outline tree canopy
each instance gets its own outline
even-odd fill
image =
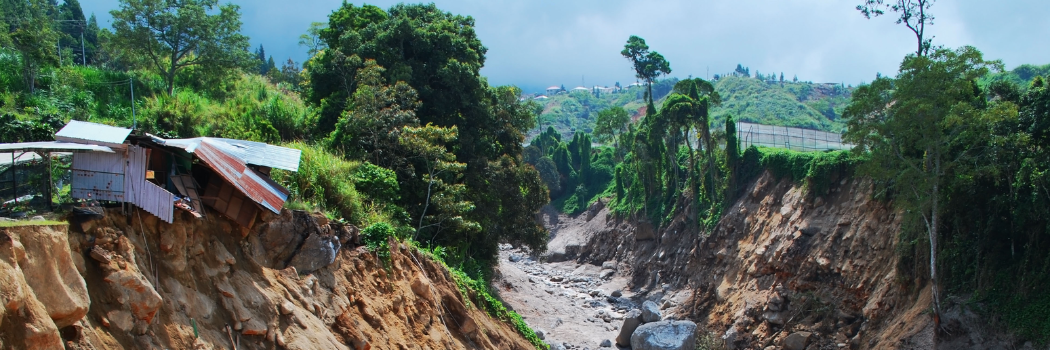
[[[252,60],[247,36],[240,33],[241,24],[239,6],[231,4],[218,6],[218,13],[209,13],[216,9],[217,0],[187,0],[177,1],[155,0],[122,0],[118,10],[111,11],[115,31],[114,44],[126,51],[142,57],[141,61],[162,76],[167,84],[168,94],[174,93],[177,74],[189,67],[194,67],[213,77],[223,77],[236,68],[246,67]]]
[[[643,38],[632,35],[628,40],[620,54],[630,60],[637,78],[644,80],[648,86],[648,97],[652,102],[652,83],[661,75],[671,73],[670,64],[662,55],[654,51],[649,51],[649,47]]]

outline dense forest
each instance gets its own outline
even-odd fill
[[[100,28],[94,16],[85,17],[77,0],[1,0],[0,21],[0,143],[47,140],[70,119],[136,128],[136,132],[179,138],[213,136],[269,142],[303,150],[299,172],[275,172],[274,178],[292,190],[290,208],[312,210],[359,226],[373,249],[382,250],[390,235],[433,253],[483,292],[501,242],[543,250],[549,237],[533,216],[548,201],[567,213],[580,212],[595,200],[606,200],[617,215],[662,225],[674,214],[689,210],[700,227],[712,227],[749,180],[764,170],[805,183],[817,195],[831,186],[832,179],[853,175],[873,178],[880,200],[890,201],[906,214],[898,257],[910,267],[899,280],[910,289],[925,281],[935,283],[935,314],[945,299],[964,298],[988,304],[1010,329],[1027,338],[1049,342],[1050,278],[1050,148],[1050,66],[1022,66],[1008,72],[973,47],[949,48],[935,46],[917,30],[917,51],[903,58],[899,72],[858,87],[824,85],[732,74],[713,80],[667,78],[672,64],[638,37],[630,37],[621,53],[644,84],[616,94],[573,92],[552,96],[544,106],[521,98],[522,92],[514,86],[491,86],[480,74],[487,50],[474,31],[474,18],[445,12],[433,5],[396,5],[388,9],[345,3],[303,36],[313,56],[301,64],[288,60],[280,65],[260,47],[253,49],[240,29],[240,7],[211,0],[122,0],[110,28]],[[765,148],[739,149],[735,131],[737,120],[844,132],[854,150],[805,153]],[[905,22],[933,20],[900,13]]]

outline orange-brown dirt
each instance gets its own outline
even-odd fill
[[[181,213],[171,225],[136,209],[129,217],[112,208],[103,219],[78,222],[70,225],[0,228],[0,332],[0,349],[352,349],[533,349],[512,326],[494,319],[465,300],[446,269],[410,248],[391,240],[392,251],[388,266],[357,243],[356,229],[328,223],[323,217],[288,211],[242,236],[235,224],[212,213],[202,221]],[[41,242],[54,242],[55,248],[46,250]],[[64,308],[58,303],[80,301]]]

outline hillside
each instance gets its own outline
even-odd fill
[[[392,241],[387,252],[365,250],[359,230],[305,212],[284,210],[279,217],[241,237],[234,223],[211,211],[207,222],[179,214],[172,226],[136,209],[130,217],[115,209],[106,211],[104,218],[71,224],[0,227],[0,292],[5,307],[0,310],[0,347],[7,349],[371,349],[427,348],[432,349],[535,349],[522,333],[536,339],[528,329],[517,329],[508,322],[516,319],[484,293],[475,291],[461,273],[451,272],[434,256],[407,243]]]
[[[739,121],[781,126],[790,126],[836,132],[843,131],[844,123],[839,120],[843,110],[849,102],[852,89],[841,85],[806,82],[767,82],[757,79],[726,75],[713,83],[722,100],[722,104],[711,108],[714,125],[721,125],[726,115],[731,114]],[[555,94],[545,99],[535,100],[542,106],[537,127],[529,133],[530,139],[552,125],[562,136],[570,136],[575,131],[591,132],[598,111],[615,106],[624,107],[636,120],[644,114],[644,86],[633,86],[616,93],[597,93],[582,91],[571,91]],[[663,79],[655,84],[653,90],[658,107],[670,92],[677,78]]]
[[[1026,87],[1037,76],[1045,77],[1050,76],[1050,64],[1041,65],[1023,64],[1011,70],[997,73],[990,73],[978,81],[983,87],[996,81],[1005,81],[1021,87]]]

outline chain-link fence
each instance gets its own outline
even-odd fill
[[[789,149],[799,151],[818,151],[851,149],[853,145],[842,142],[841,134],[807,129],[757,124],[742,122],[737,124],[738,138],[743,148],[751,147],[751,145]]]

